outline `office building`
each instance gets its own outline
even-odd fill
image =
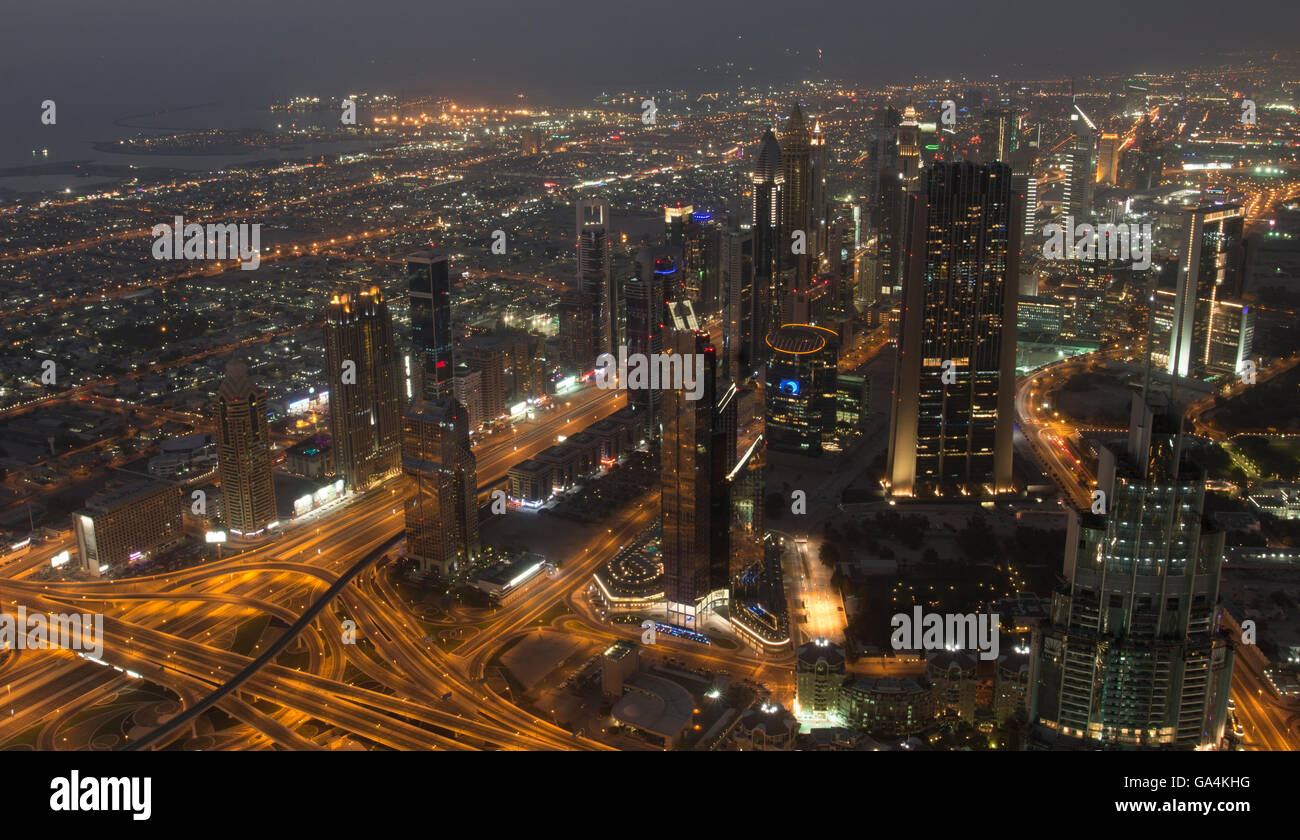
[[[776,296],[775,285],[779,272],[777,251],[784,246],[778,241],[782,226],[781,213],[785,203],[784,194],[786,187],[785,176],[782,165],[782,150],[770,127],[765,133],[754,157],[755,161],[751,176],[753,214],[751,219],[755,272],[756,303],[762,310],[761,318],[766,326],[779,322],[780,298]]]
[[[253,384],[243,361],[233,360],[227,364],[225,377],[219,386],[216,399],[218,463],[224,514],[222,520],[230,536],[248,538],[264,534],[270,525],[278,519],[271,465],[271,443],[268,431],[267,393]]]
[[[417,367],[420,372],[422,385],[420,392],[427,399],[440,400],[451,396],[454,371],[452,347],[454,337],[451,326],[451,282],[448,258],[445,253],[430,250],[415,253],[406,258],[411,327],[411,342],[416,351]]]
[[[1006,493],[1012,490],[1011,462],[1015,379],[1014,366],[1019,236],[1008,164],[937,164],[923,172],[918,190],[909,197],[911,244],[903,295],[891,419],[887,478],[892,496]]]
[[[72,521],[81,568],[89,575],[95,577],[118,574],[133,565],[145,562],[184,540],[181,489],[174,484],[151,481],[140,481],[102,491],[89,498],[85,507],[72,514]]]
[[[767,337],[768,359],[766,371],[765,402],[766,437],[773,450],[810,455],[820,455],[824,444],[835,440],[836,416],[836,391],[838,336],[832,330],[807,324],[787,324]]]
[[[1234,373],[1242,360],[1250,357],[1253,348],[1242,343],[1243,333],[1249,333],[1249,311],[1240,301],[1244,276],[1243,213],[1238,204],[1190,207],[1184,213],[1184,232],[1175,284],[1165,369],[1169,373],[1200,379],[1219,373]],[[1236,303],[1235,313],[1227,305]],[[1233,330],[1229,320],[1237,324]]]
[[[479,556],[479,545],[476,460],[469,446],[469,415],[459,401],[451,399],[436,402],[422,398],[415,401],[404,415],[403,468],[412,481],[414,492],[405,509],[406,554],[414,559],[422,571],[435,571],[446,580],[472,567]]]
[[[1219,628],[1218,592],[1225,534],[1209,527],[1204,516],[1205,478],[1186,454],[1179,411],[1154,404],[1134,394],[1127,444],[1104,447],[1099,455],[1098,488],[1104,495],[1105,513],[1073,513],[1068,524],[1064,574],[1070,583],[1053,594],[1050,624],[1035,632],[1030,717],[1038,745],[1067,747],[1192,748],[1217,746],[1223,733],[1234,654]]]
[[[627,310],[627,345],[629,355],[639,353],[651,358],[663,350],[667,311],[668,289],[678,286],[678,261],[671,248],[644,248],[637,253],[635,273],[627,279],[624,291]],[[648,436],[652,439],[658,438],[661,419],[659,415],[660,391],[651,387],[628,390],[628,405],[644,415]]]
[[[729,526],[731,514],[727,477],[735,459],[736,396],[734,387],[721,387],[718,381],[716,351],[708,344],[708,334],[689,328],[683,319],[676,319],[668,341],[668,353],[681,354],[689,367],[697,356],[704,359],[702,392],[696,400],[684,389],[663,390],[663,432],[661,464],[662,553],[668,622],[699,633],[703,616],[727,601],[730,572]]]
[[[623,342],[619,327],[619,313],[621,305],[612,269],[612,237],[608,204],[595,201],[578,201],[576,205],[576,227],[578,236],[576,290],[587,297],[587,307],[584,317],[592,323],[590,330],[595,349],[590,365],[600,353],[608,352],[615,353]]]
[[[324,333],[330,397],[330,425],[337,468],[349,489],[363,490],[374,482],[396,474],[400,468],[401,448],[401,422],[399,379],[391,316],[380,288],[374,287],[335,294],[329,302]],[[423,387],[450,391],[451,369],[449,356],[424,356],[435,376],[425,377]],[[442,364],[446,366],[444,387]]]

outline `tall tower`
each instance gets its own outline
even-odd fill
[[[266,391],[253,385],[244,362],[232,359],[227,365],[225,377],[218,388],[216,404],[217,420],[218,468],[221,484],[224,520],[227,530],[242,537],[257,536],[278,519],[271,464]]]
[[[783,206],[781,210],[782,227],[776,252],[778,263],[778,284],[785,286],[779,289],[778,302],[791,290],[788,286],[791,281],[794,288],[806,288],[811,275],[811,260],[807,251],[815,246],[815,233],[812,227],[810,204],[812,188],[811,138],[801,107],[796,103],[792,108],[787,124],[780,138],[781,162],[784,177]],[[805,254],[792,254],[792,233],[797,230],[803,232],[806,240]],[[792,281],[784,280],[787,269],[794,269]]]
[[[627,342],[629,354],[640,353],[650,357],[663,351],[665,335],[667,290],[676,286],[679,268],[673,250],[665,247],[643,249],[637,253],[635,275],[628,278],[625,290],[627,310]],[[660,394],[657,389],[643,388],[628,390],[628,404],[635,410],[644,412],[648,439],[658,439],[661,419],[659,415]]]
[[[1091,212],[1094,182],[1094,129],[1087,119],[1076,107],[1076,112],[1070,115],[1071,140],[1065,152],[1065,169],[1063,187],[1063,203],[1068,214],[1078,222],[1088,219]]]
[[[454,397],[455,360],[450,276],[447,256],[442,252],[424,251],[407,258],[410,301],[412,343],[423,372],[423,387],[401,419],[401,468],[415,485],[415,492],[405,509],[406,551],[425,571],[436,570],[446,579],[476,558],[479,553],[476,462],[469,441],[470,418],[464,406]]]
[[[1229,353],[1233,358],[1219,358],[1215,345],[1216,317],[1224,317],[1222,302],[1240,297],[1244,280],[1243,228],[1244,220],[1240,205],[1230,204],[1188,208],[1185,213],[1184,237],[1175,284],[1172,324],[1170,332],[1167,372],[1186,377],[1203,378],[1215,372],[1235,372],[1241,360],[1241,352]],[[1243,349],[1246,357],[1251,353],[1248,346]]]
[[[397,362],[391,316],[381,290],[377,286],[334,294],[328,305],[325,330],[328,381],[330,386],[330,423],[337,470],[351,489],[363,490],[373,482],[395,474],[400,466],[401,429]]]
[[[888,476],[891,494],[905,496],[967,493],[974,495],[1010,492],[1012,485],[1011,473],[1019,229],[1013,206],[1010,166],[1000,163],[983,165],[939,163],[923,172],[918,190],[909,197],[911,239],[904,286],[891,418]]]
[[[816,276],[821,270],[821,263],[827,256],[829,250],[828,205],[826,193],[827,181],[827,158],[826,137],[819,121],[815,121],[810,135],[809,148],[810,165],[809,186],[809,223],[812,229],[809,235],[813,258],[811,269],[811,276]]]
[[[459,401],[450,398],[439,401],[417,399],[404,414],[403,455],[402,460],[404,471],[412,480],[415,492],[405,508],[406,553],[417,561],[423,571],[435,570],[448,580],[457,572],[473,565],[480,552],[478,522],[476,459],[470,448],[468,414]]]
[[[782,167],[782,150],[773,132],[768,128],[760,142],[751,176],[753,195],[753,214],[751,227],[754,239],[755,288],[756,292],[755,302],[760,311],[764,332],[774,323],[779,325],[779,309],[781,298],[776,291],[776,279],[778,275],[777,249],[781,247],[778,241],[782,226],[781,212],[784,205],[785,176]]]
[[[615,353],[623,341],[617,324],[620,305],[617,286],[613,281],[609,208],[605,202],[581,201],[576,202],[577,256],[577,291],[588,297],[590,310],[584,315],[592,321],[592,334],[596,342],[595,352],[590,363],[603,352]]]
[[[1104,514],[1072,514],[1067,531],[1065,570],[1069,585],[1053,594],[1050,625],[1035,633],[1030,713],[1036,739],[1050,744],[1190,748],[1217,745],[1223,734],[1234,653],[1219,633],[1218,591],[1225,535],[1207,528],[1204,517],[1205,477],[1183,453],[1180,417],[1168,408],[1154,406],[1135,393],[1127,447],[1107,447],[1099,454],[1098,487],[1103,493]]]
[[[732,381],[741,381],[751,378],[761,361],[762,355],[758,343],[762,338],[762,294],[755,274],[754,231],[726,230],[719,235],[719,270],[720,286],[723,299],[723,347],[722,360],[725,376]]]
[[[682,355],[688,367],[702,357],[704,382],[700,399],[689,399],[685,389],[666,389],[662,401],[664,424],[661,463],[662,550],[668,623],[698,631],[701,615],[727,599],[730,561],[729,540],[731,511],[726,477],[734,462],[734,450],[727,452],[728,439],[734,444],[736,400],[734,387],[724,390],[720,404],[716,355],[705,333],[687,327],[679,320],[668,338],[667,353]]]
[[[436,400],[452,396],[454,365],[452,360],[451,283],[448,260],[445,253],[430,250],[415,253],[407,257],[407,269],[410,310],[412,346],[416,349],[422,384],[420,393],[426,398]]]

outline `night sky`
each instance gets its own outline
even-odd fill
[[[869,82],[908,81],[915,75],[999,72],[1011,76],[1154,70],[1191,65],[1201,54],[1243,49],[1297,47],[1300,5],[1292,0],[1242,0],[1229,4],[1199,0],[1139,0],[1135,2],[880,2],[876,0],[708,0],[637,2],[578,0],[480,0],[454,3],[420,0],[227,0],[199,3],[182,0],[12,0],[4,5],[0,55],[1,102],[26,104],[49,97],[68,102],[175,105],[343,91],[424,92],[508,100],[521,91],[540,100],[585,103],[601,91],[676,86],[700,80],[696,67],[731,61],[756,70],[746,80],[783,82],[812,76],[819,46],[825,53],[818,76],[841,76]]]

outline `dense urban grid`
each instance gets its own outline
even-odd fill
[[[97,158],[0,170],[0,687],[0,749],[581,750],[1294,750],[1300,739],[1300,52],[1231,53],[1173,72],[1051,78],[944,78],[868,87],[843,81],[607,92],[580,108],[326,90],[259,105],[265,129],[150,130],[96,144]]]

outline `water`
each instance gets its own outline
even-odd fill
[[[57,103],[55,125],[42,125],[39,108],[27,102],[21,106],[7,106],[2,110],[8,118],[0,132],[0,169],[89,161],[102,164],[170,167],[190,170],[207,171],[265,159],[288,160],[305,158],[320,154],[358,151],[371,147],[372,142],[363,140],[334,143],[301,144],[301,149],[286,150],[271,148],[230,155],[162,155],[120,154],[94,149],[96,143],[204,129],[256,129],[265,130],[333,124],[338,116],[332,112],[288,114],[241,103],[211,103],[189,108],[154,108],[117,104]],[[22,191],[93,185],[98,179],[72,176],[27,173],[16,176],[0,176],[0,186]]]

